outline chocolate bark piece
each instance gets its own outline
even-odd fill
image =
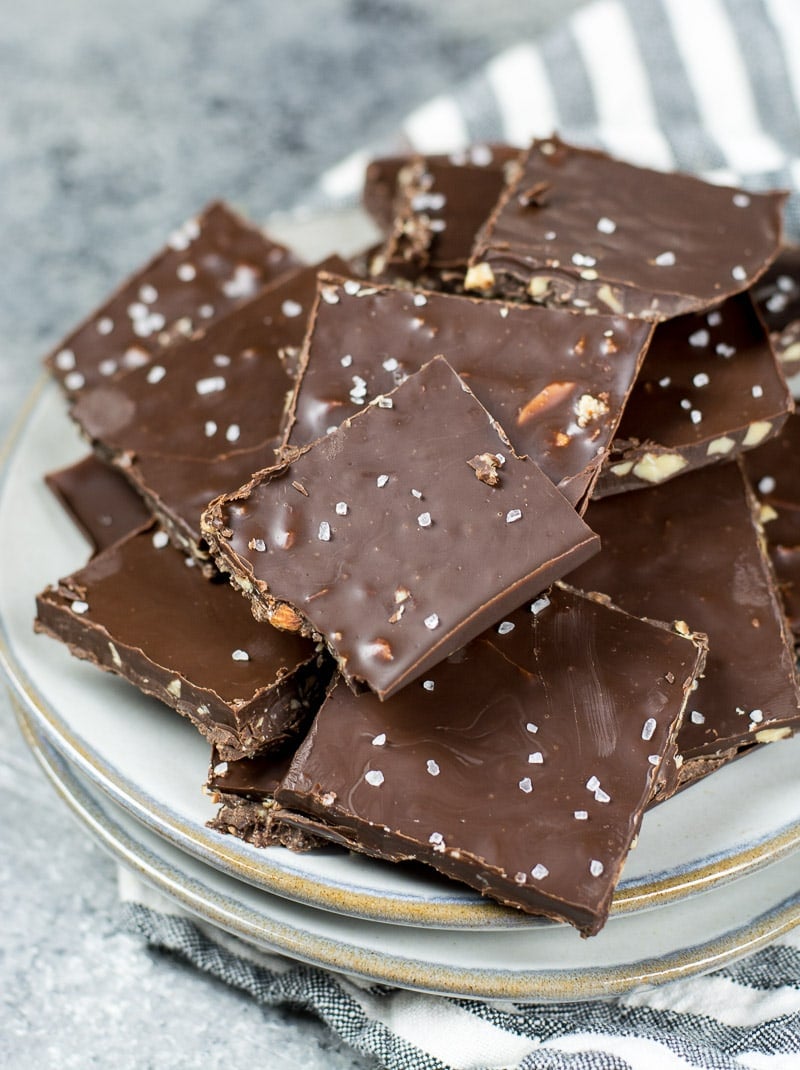
[[[151,522],[153,515],[121,473],[91,454],[76,463],[45,475],[46,483],[92,546],[93,553],[99,552],[135,530]]]
[[[478,179],[483,172],[504,176],[508,164],[516,160],[521,153],[518,147],[502,144],[475,144],[460,152],[447,155],[439,154],[425,156],[411,154],[376,158],[370,162],[366,170],[362,199],[363,207],[387,237],[392,230],[396,214],[396,201],[404,172],[422,163],[438,185],[440,175],[445,168],[451,172],[456,167],[468,177]]]
[[[709,654],[704,675],[693,696],[677,741],[683,761],[679,778],[692,778],[709,758],[730,758],[753,744],[790,736],[800,722],[800,702],[792,647],[755,514],[755,504],[737,464],[691,471],[673,485],[661,485],[591,503],[586,516],[602,538],[602,553],[570,574],[570,582],[586,591],[601,592],[630,613],[665,620],[679,619],[709,636]]]
[[[770,547],[770,555],[776,575],[782,600],[788,623],[794,637],[796,648],[800,637],[800,545],[788,546],[775,545]]]
[[[611,311],[657,321],[707,308],[752,285],[778,254],[781,240],[781,215],[785,192],[755,193],[710,184],[685,174],[656,172],[614,159],[602,152],[571,146],[556,138],[534,141],[517,180],[509,185],[474,248],[466,288],[534,300],[547,305]]]
[[[149,363],[170,343],[205,327],[299,263],[293,253],[233,212],[227,205],[215,201],[171,235],[165,248],[134,274],[56,347],[44,362],[70,397],[129,369]]]
[[[443,354],[507,432],[516,451],[530,455],[573,504],[584,502],[595,480],[648,345],[652,328],[640,321],[608,316],[587,317],[579,314],[435,293],[412,293],[395,287],[368,285],[353,279],[321,277],[322,299],[318,302],[303,352],[299,380],[290,408],[288,443],[299,447],[326,433],[377,395],[385,393],[435,355]]]
[[[366,685],[385,699],[462,645],[526,598],[535,595],[598,549],[597,539],[534,462],[513,452],[501,429],[442,357],[437,357],[388,395],[382,396],[329,435],[296,452],[287,463],[258,474],[238,492],[218,499],[203,516],[203,530],[217,563],[252,600],[254,613],[273,623],[324,639],[349,684],[355,688]],[[481,479],[469,462],[489,454],[500,474],[495,486]]]
[[[629,616],[556,584],[548,597],[519,609],[384,704],[371,695],[355,696],[339,684],[323,706],[275,795],[288,821],[359,851],[394,861],[417,859],[507,905],[568,921],[590,936],[602,927],[625,859],[674,738],[688,692],[704,661],[704,642]]]
[[[710,312],[679,317],[658,326],[622,418],[610,453],[594,489],[595,498],[667,480],[694,468],[724,461],[765,441],[779,431],[794,405],[764,327],[748,293],[731,298]]]
[[[310,641],[255,622],[242,598],[224,581],[208,581],[168,542],[163,532],[151,527],[109,547],[81,569],[38,596],[35,629],[67,643],[72,653],[120,676],[188,717],[224,758],[235,758],[282,745],[304,728],[322,697],[331,672],[328,659]]]
[[[399,170],[394,208],[395,218],[386,243],[370,264],[370,275],[386,280],[402,279],[435,289],[462,290],[465,272],[477,233],[492,211],[505,185],[505,172],[503,168],[463,166],[446,163],[430,163],[424,159],[418,159]]]
[[[274,798],[275,789],[289,768],[297,747],[293,746],[289,749],[222,762],[218,753],[213,750],[208,783],[208,789],[214,802],[220,804],[219,812],[207,825],[217,831],[235,836],[258,847],[283,846],[295,851],[304,851],[328,845],[325,840],[280,821]]]
[[[776,354],[787,377],[796,375],[800,368],[800,246],[794,245],[785,248],[753,289],[753,297],[768,327]]]
[[[153,363],[86,393],[76,402],[71,414],[99,453],[119,468],[157,514],[178,546],[202,558],[199,527],[200,514],[211,499],[242,484],[254,471],[273,464],[291,383],[280,358],[281,350],[299,350],[316,294],[316,266],[296,271],[266,289],[208,328],[202,335],[171,347],[162,362]],[[346,263],[336,256],[321,262],[326,268],[341,269]]]

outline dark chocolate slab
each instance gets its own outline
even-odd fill
[[[218,564],[252,598],[255,612],[276,623],[323,637],[352,686],[368,685],[384,699],[464,644],[504,613],[540,591],[598,549],[597,539],[533,461],[515,455],[498,426],[441,356],[327,436],[298,451],[288,463],[259,474],[239,492],[216,501],[203,517],[203,530]],[[481,474],[482,457],[490,470]]]
[[[704,656],[703,643],[633,617],[556,585],[548,599],[521,608],[385,703],[337,685],[317,717],[275,796],[283,808],[310,816],[298,824],[354,849],[390,860],[418,859],[504,903],[571,922],[587,936],[601,929],[624,861],[667,756],[671,756],[681,711]]]
[[[613,316],[586,317],[579,314],[433,293],[413,293],[397,288],[364,284],[355,279],[322,278],[321,293],[301,360],[300,380],[290,408],[289,443],[299,447],[327,433],[378,394],[384,394],[438,353],[444,355],[505,430],[517,452],[529,454],[572,503],[582,503],[595,480],[650,339],[651,327],[641,322]]]
[[[256,469],[272,464],[291,383],[280,358],[282,350],[299,350],[316,294],[316,267],[308,267],[284,277],[208,328],[201,336],[171,347],[162,363],[155,362],[86,393],[76,402],[71,414],[101,455],[120,467],[182,547],[200,553],[199,516],[210,500],[223,492],[240,486]],[[346,266],[343,260],[332,256],[319,265],[336,270]]]
[[[79,462],[46,475],[44,480],[90,543],[95,554],[152,520],[152,513],[121,473],[91,454]]]
[[[592,502],[586,516],[602,538],[602,552],[570,575],[570,582],[584,590],[601,592],[630,613],[662,620],[679,619],[709,636],[709,654],[704,676],[694,694],[677,742],[685,763],[718,755],[732,757],[742,748],[790,735],[800,723],[800,703],[792,646],[754,512],[755,506],[736,463],[689,472],[676,482]]]
[[[709,307],[752,285],[778,254],[781,240],[781,213],[786,194],[778,192],[759,194],[710,184],[684,174],[666,174],[630,165],[597,151],[573,147],[556,138],[534,141],[517,180],[508,186],[496,210],[475,245],[466,287],[484,292],[523,297],[548,305],[598,309],[657,321]]]
[[[293,253],[238,216],[226,205],[215,201],[171,235],[165,248],[121,285],[102,305],[66,337],[46,359],[47,366],[71,397],[124,371],[149,363],[170,343],[206,327],[289,270],[300,265]]]
[[[479,179],[481,173],[487,172],[502,176],[508,164],[519,157],[520,151],[517,147],[501,144],[475,144],[460,152],[448,155],[430,155],[424,157],[414,154],[376,158],[370,162],[366,170],[362,199],[363,207],[387,236],[392,231],[396,213],[395,208],[400,177],[408,168],[423,163],[438,187],[440,174],[457,168],[472,178]]]
[[[617,436],[593,492],[596,497],[664,481],[691,469],[725,461],[763,442],[778,432],[794,406],[765,329],[748,293],[731,298],[710,312],[679,317],[658,326],[619,425]]]
[[[303,728],[321,699],[330,675],[330,664],[310,641],[255,622],[245,602],[226,582],[207,581],[193,563],[168,544],[164,532],[152,528],[134,534],[97,555],[88,565],[38,596],[36,628],[68,644],[73,653],[119,675],[188,717],[225,758],[235,758],[282,746]]]

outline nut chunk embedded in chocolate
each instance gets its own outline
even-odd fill
[[[666,480],[689,470],[722,461],[755,447],[777,433],[794,406],[763,325],[748,293],[731,298],[710,312],[679,317],[658,326],[618,428],[618,432],[594,490],[594,498]]]
[[[666,755],[670,754],[687,694],[704,661],[704,642],[635,618],[557,585],[548,596],[515,611],[383,705],[370,695],[354,696],[339,684],[323,706],[274,797],[285,810],[310,815],[310,822],[283,812],[280,817],[355,849],[387,860],[420,860],[504,903],[569,922],[590,936],[602,928],[623,864]]]
[[[128,280],[58,345],[45,362],[71,398],[121,372],[148,363],[167,345],[208,325],[299,263],[291,252],[239,217],[227,205],[215,202],[170,235],[167,246]]]
[[[36,630],[64,641],[75,655],[119,675],[188,717],[224,758],[236,758],[283,745],[303,728],[323,696],[330,674],[329,661],[311,642],[254,621],[241,597],[224,582],[209,581],[167,542],[165,532],[148,528],[99,553],[87,566],[42,593],[37,600]]]
[[[708,307],[751,286],[780,252],[781,212],[785,194],[777,192],[759,194],[713,185],[683,174],[665,174],[624,163],[601,152],[573,147],[554,137],[533,143],[517,181],[510,184],[476,242],[466,282],[467,289],[527,297],[539,303],[627,314],[656,321]]]
[[[445,360],[437,357],[393,392],[380,397],[329,435],[300,450],[288,463],[260,473],[240,491],[215,501],[203,517],[203,530],[218,563],[252,599],[255,613],[279,625],[324,638],[350,684],[366,684],[385,699],[529,597],[533,596],[599,549],[597,539],[534,462],[514,454],[501,430]],[[496,486],[480,481],[468,462],[482,453],[501,454],[504,460]]]

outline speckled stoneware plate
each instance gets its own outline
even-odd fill
[[[261,851],[205,828],[214,808],[201,789],[209,759],[208,747],[187,722],[122,681],[71,657],[64,646],[32,632],[35,593],[83,564],[88,554],[86,543],[41,480],[44,473],[82,456],[86,450],[66,415],[64,401],[54,385],[43,382],[36,389],[4,454],[0,471],[0,559],[5,563],[0,591],[0,657],[20,701],[49,742],[126,811],[173,844],[223,872],[290,899],[355,917],[429,927],[534,928],[536,921],[485,900],[453,882],[334,850],[297,855],[279,847]],[[721,771],[645,816],[638,846],[628,860],[614,902],[613,913],[628,913],[683,899],[782,858],[800,846],[800,740],[775,743]],[[368,236],[354,214],[284,228],[284,234],[310,259],[338,245],[346,252]]]
[[[369,980],[440,994],[496,1000],[580,1000],[619,995],[714,969],[751,952],[800,923],[800,852],[692,900],[669,903],[658,910],[611,918],[600,935],[585,941],[570,927],[541,921],[524,931],[422,931],[346,917],[304,906],[255,888],[202,863],[135,821],[36,735],[31,720],[26,731],[33,750],[57,790],[81,822],[112,855],[186,911],[258,947]]]

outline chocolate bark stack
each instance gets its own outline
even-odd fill
[[[94,543],[90,563],[39,595],[36,627],[188,716],[214,747],[209,786],[223,805],[214,826],[263,846],[279,843],[302,849],[329,842],[392,861],[417,860],[515,908],[571,922],[586,936],[600,930],[645,809],[749,750],[790,736],[800,721],[793,649],[774,568],[791,598],[800,500],[790,487],[794,442],[780,432],[793,405],[757,304],[777,316],[790,306],[785,271],[759,282],[780,253],[782,196],[712,187],[690,177],[646,171],[552,138],[519,155],[506,146],[476,146],[462,157],[376,161],[368,171],[365,202],[387,237],[364,271],[335,257],[311,267],[218,204],[177,231],[167,247],[48,358],[97,457],[48,480]],[[776,535],[768,555],[761,524],[771,520]],[[791,320],[771,327],[789,338]]]

